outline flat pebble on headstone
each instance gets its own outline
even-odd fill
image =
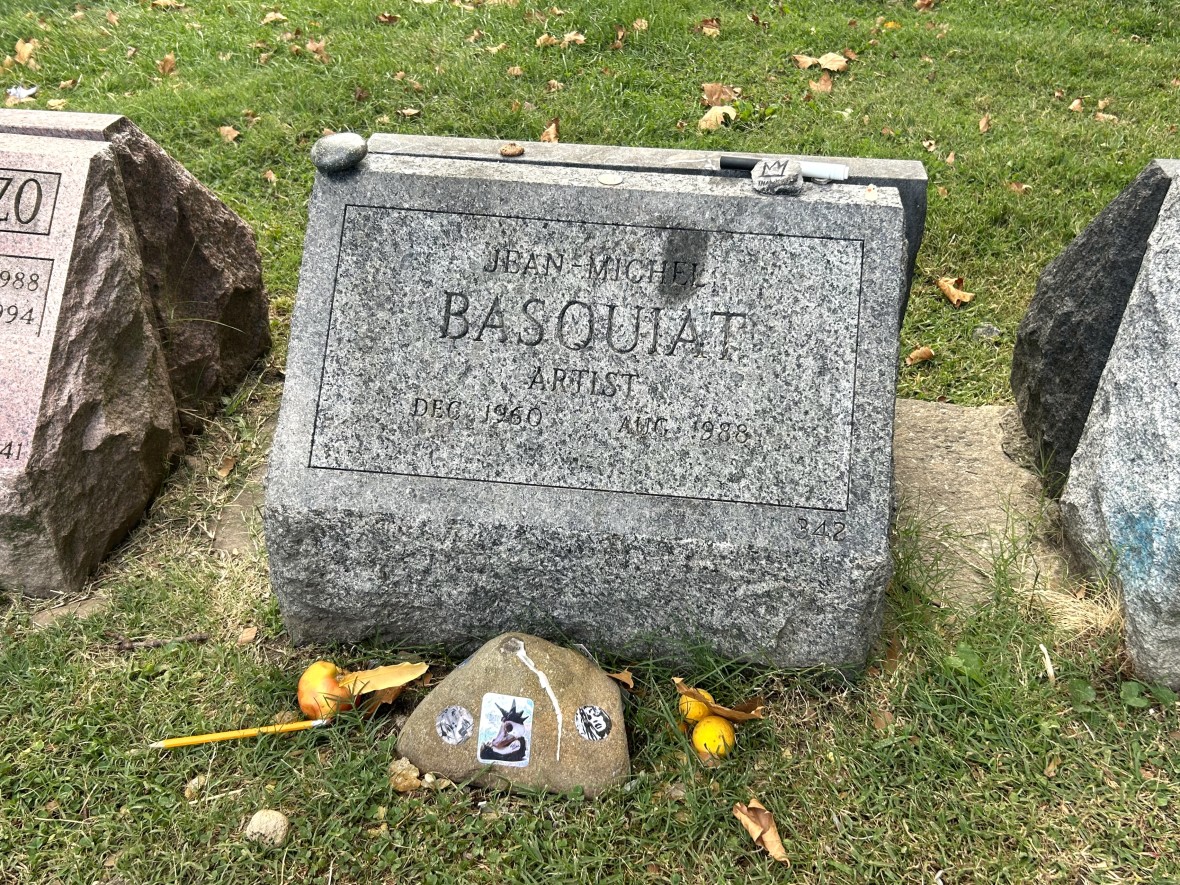
[[[1051,494],[1058,494],[1069,472],[1071,460],[1091,408],[1091,404],[1164,198],[1178,171],[1175,162],[1154,161],[1091,222],[1041,274],[1033,298],[1017,332],[1011,368],[1011,385],[1025,429],[1038,448],[1046,468],[1046,484]]]
[[[1063,527],[1069,548],[1083,564],[1112,575],[1122,592],[1126,624],[1126,642],[1137,676],[1180,688],[1180,383],[1180,196],[1180,186],[1173,184],[1161,209],[1096,392],[1061,501]]]
[[[620,687],[595,664],[578,653],[526,634],[508,633],[491,640],[443,680],[415,709],[399,735],[397,750],[418,768],[459,782],[474,777],[476,783],[492,787],[514,786],[565,793],[580,787],[590,798],[627,778],[630,766]]]
[[[116,158],[142,264],[146,294],[152,305],[151,317],[163,346],[174,397],[184,420],[219,406],[221,393],[238,385],[270,345],[269,308],[261,273],[261,262],[252,228],[125,116],[13,109],[0,109],[0,132],[109,143]]]
[[[802,192],[804,182],[802,168],[799,162],[792,160],[771,159],[758,161],[751,173],[754,188],[757,192],[770,195],[796,195]]]
[[[5,393],[0,404],[0,587],[43,597],[76,591],[106,553],[131,529],[158,488],[180,446],[176,412],[163,353],[143,288],[143,270],[115,153],[104,142],[7,135],[0,144],[0,178],[9,183],[0,196],[0,375]]]
[[[311,158],[316,168],[325,173],[337,173],[353,168],[364,158],[367,152],[367,142],[361,135],[353,133],[337,133],[320,138],[312,147]]]

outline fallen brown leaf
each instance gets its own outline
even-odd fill
[[[720,33],[720,19],[715,17],[702,19],[694,29],[695,31],[708,37],[715,38],[719,37]]]
[[[276,182],[277,178],[276,174],[270,169],[266,169],[262,175],[263,178],[269,183],[273,184]]]
[[[227,455],[223,459],[216,472],[219,477],[223,479],[229,476],[235,467],[237,462],[235,457]],[[222,127],[222,129],[230,128],[232,127]],[[233,140],[226,137],[227,141]],[[224,132],[222,137],[225,138]]]
[[[472,33],[465,38],[465,42],[474,44],[476,42],[486,35],[481,29],[475,28]]]
[[[937,186],[936,190],[938,194],[941,198],[947,198],[949,195],[949,191],[946,187],[942,186]]]
[[[1077,98],[1068,106],[1068,110],[1075,112],[1081,112],[1083,108],[1082,98]]]
[[[943,277],[938,279],[937,284],[939,289],[955,307],[974,300],[975,294],[964,291],[960,288],[965,283],[962,277],[957,278]]]
[[[169,53],[155,63],[159,72],[165,76],[171,76],[175,74],[177,63],[174,53]]]
[[[979,120],[978,127],[980,133],[985,133],[989,131],[991,127],[991,119],[990,114],[985,113],[983,117]]]
[[[858,54],[850,48],[846,48],[842,51],[842,55],[849,60],[858,60]]]
[[[560,45],[562,49],[567,49],[571,44],[582,45],[587,41],[584,35],[576,31],[572,31],[566,33],[562,39]]]
[[[1065,91],[1059,88],[1054,90],[1053,97],[1054,100],[1063,100],[1065,96]]]
[[[383,24],[396,24],[401,20],[401,16],[399,15],[386,12],[381,12],[376,17],[376,22]]]
[[[265,25],[277,22],[285,22],[288,20],[286,16],[277,11],[271,11],[266,14],[259,24]]]
[[[901,24],[895,21],[890,20],[883,23],[882,27],[886,30],[898,30],[902,28]]]
[[[741,89],[725,85],[721,83],[702,83],[702,104],[708,107],[730,104],[741,95]]]
[[[117,15],[111,10],[107,10],[106,15],[106,19],[110,25],[115,26],[119,25],[119,19]]]
[[[351,694],[357,696],[396,687],[402,687],[424,675],[430,667],[424,662],[395,664],[347,674],[338,680],[340,686]]]
[[[830,52],[825,54],[818,59],[819,64],[822,69],[833,72],[842,72],[847,70],[848,66],[848,61],[841,53]]]
[[[832,90],[833,82],[831,75],[825,71],[822,75],[819,81],[811,81],[809,85],[812,92],[822,94],[830,94]]]
[[[510,77],[518,77],[523,76],[524,70],[519,66],[512,66],[507,69],[506,73]]]
[[[359,103],[366,101],[371,97],[371,91],[362,87],[357,87],[354,91],[354,100]]]
[[[799,68],[805,70],[815,65],[819,64],[819,60],[820,59],[803,54],[796,54],[791,56]]]
[[[208,782],[208,775],[202,774],[194,777],[187,782],[184,791],[184,796],[186,800],[191,801],[195,800],[202,792]]]
[[[408,119],[418,115],[422,112],[418,109],[407,107],[397,111],[397,114],[402,117]]]
[[[1023,195],[1029,193],[1032,189],[1031,185],[1020,182],[1007,182],[1007,188],[1015,193]]]
[[[649,22],[645,19],[639,18],[632,23],[632,29],[636,32],[640,32],[648,30],[649,26]]]
[[[547,33],[546,33],[537,38],[536,42],[536,46],[540,48],[542,47],[557,46],[560,42],[557,38]]]
[[[80,78],[73,78],[69,80],[60,82],[58,88],[63,91],[72,90],[77,86]]]
[[[937,143],[932,139],[924,139],[922,142],[922,146],[929,152],[935,152],[937,149]]]
[[[728,122],[736,117],[736,112],[733,107],[727,105],[710,107],[698,122],[698,130],[705,132],[711,132],[720,128]]]
[[[922,346],[913,350],[905,359],[905,365],[910,366],[933,359],[935,355],[932,349],[928,346]]]
[[[317,41],[313,39],[309,39],[306,44],[306,50],[316,56],[317,60],[324,64],[329,64],[332,60],[325,49],[326,37]]]
[[[48,101],[46,107],[50,110],[61,110],[65,108],[67,104],[67,99],[52,99]]]
[[[950,151],[944,161],[949,165],[954,165],[956,159],[956,155],[954,151]]]
[[[485,48],[485,51],[491,54],[496,54],[501,51],[509,48],[508,43],[502,42],[495,46]]]
[[[785,851],[772,814],[756,798],[752,798],[748,804],[736,803],[733,807],[733,814],[743,826],[756,845],[766,850],[772,858],[789,866],[790,861]]]
[[[680,677],[674,677],[672,681],[679,694],[689,697],[705,705],[711,713],[736,723],[765,718],[764,714],[765,704],[761,698],[755,698],[730,708],[715,703],[697,689],[686,685]]]
[[[185,8],[185,4],[179,0],[154,0],[151,4],[152,7],[162,9],[181,9]]]
[[[1115,115],[1107,114],[1100,112],[1096,112],[1094,115],[1094,119],[1100,122],[1118,122],[1119,118]]]
[[[877,730],[885,730],[894,723],[894,716],[892,712],[887,710],[871,710],[870,715],[873,728]]]
[[[629,669],[616,673],[607,674],[612,679],[627,687],[630,691],[634,689],[634,680],[631,672]]]
[[[1054,778],[1061,761],[1060,757],[1054,756],[1048,759],[1044,771],[1044,776],[1047,778]]]
[[[540,137],[540,142],[553,143],[558,143],[560,139],[560,131],[559,133],[560,122],[558,117],[555,117],[550,120]]]
[[[935,0],[914,0],[913,8],[919,12],[932,10]]]
[[[552,79],[546,82],[545,91],[549,93],[560,91],[565,88],[563,83]]]
[[[224,141],[228,143],[232,143],[242,134],[232,126],[227,125],[219,127],[219,133]],[[231,463],[228,469],[223,474],[219,469],[219,475],[226,476],[233,467],[233,463]],[[227,458],[228,461],[233,461],[233,459]],[[225,466],[225,462],[223,462],[223,470]]]
[[[237,638],[237,646],[244,646],[249,645],[255,641],[258,635],[259,629],[257,626],[252,626],[243,630]]]
[[[1112,99],[1108,98],[1105,98],[1098,101],[1097,106],[1097,111],[1104,111],[1112,103]]]

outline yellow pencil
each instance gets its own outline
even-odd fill
[[[285,733],[306,730],[327,724],[329,719],[317,719],[215,733],[166,739],[150,744],[151,749],[170,749],[221,741],[253,737],[261,735]]]

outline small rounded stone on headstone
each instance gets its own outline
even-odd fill
[[[354,133],[338,133],[320,138],[311,149],[311,159],[316,168],[325,173],[343,172],[356,166],[367,155],[367,142],[361,135]]]
[[[262,809],[255,813],[247,824],[245,830],[245,835],[250,840],[280,847],[285,841],[289,830],[289,822],[287,817],[281,812],[271,809]]]
[[[804,182],[802,168],[796,160],[758,160],[751,173],[752,182],[756,192],[768,195],[796,195],[802,192]]]
[[[616,173],[604,173],[598,176],[598,182],[603,185],[608,186],[615,186],[621,184],[623,181],[623,177]]]
[[[508,142],[502,146],[499,150],[500,155],[507,158],[512,158],[522,156],[525,152],[525,148],[514,142]]]

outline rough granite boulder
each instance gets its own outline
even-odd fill
[[[491,640],[443,680],[414,710],[399,736],[397,750],[421,770],[437,773],[457,782],[468,781],[494,788],[515,787],[564,793],[580,787],[589,798],[626,779],[631,768],[619,686],[588,658],[528,634],[508,633]]]
[[[0,164],[9,166],[34,153],[39,168],[56,169],[61,176],[53,231],[46,258],[21,258],[66,272],[64,287],[50,285],[40,334],[6,339],[0,349],[0,374],[8,386],[0,412],[0,425],[18,441],[23,456],[0,461],[0,587],[42,597],[77,590],[103,557],[137,522],[166,475],[170,459],[181,451],[176,411],[163,354],[151,318],[136,239],[115,154],[108,146],[10,135],[0,145]],[[0,251],[20,254],[31,238],[0,234]]]
[[[1138,676],[1180,688],[1180,381],[1180,223],[1180,187],[1172,187],[1159,215],[1094,399],[1060,504],[1068,546],[1083,564],[1111,574],[1122,590],[1126,620],[1126,643]]]
[[[156,143],[124,116],[0,109],[0,132],[109,142],[122,174],[156,327],[163,342],[172,388],[182,419],[216,406],[221,392],[237,385],[270,345],[268,307],[261,274],[261,263],[252,229]]]
[[[1160,208],[1172,179],[1180,173],[1180,163],[1157,160],[1149,165],[1041,274],[1034,297],[1017,331],[1011,374],[1011,384],[1024,427],[1038,448],[1045,469],[1046,483],[1051,495],[1060,493],[1135,280]]]

